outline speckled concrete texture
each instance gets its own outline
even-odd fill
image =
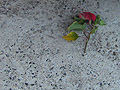
[[[85,0],[85,2],[82,0],[0,0],[0,90],[120,90],[120,38],[119,40],[120,34],[120,0]],[[74,42],[68,42],[63,39],[62,36],[68,34],[67,28],[73,21],[73,17],[79,13],[87,11],[97,14],[100,14],[102,19],[107,23],[107,25],[99,28],[97,32],[91,38],[89,42],[86,55],[83,52],[85,41],[81,38]]]

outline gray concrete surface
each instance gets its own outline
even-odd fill
[[[0,0],[0,90],[120,90],[120,38],[119,40],[120,34],[120,0],[85,0],[85,2],[82,0]],[[68,33],[67,28],[73,20],[71,18],[80,12],[85,12],[83,11],[88,11],[96,14],[100,14],[102,18],[107,24],[106,26],[100,27],[96,34],[92,36],[89,42],[86,55],[83,52],[85,42],[80,38],[74,42],[68,42],[63,39],[62,36]]]

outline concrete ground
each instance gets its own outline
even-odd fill
[[[0,0],[0,90],[120,90],[120,38],[119,40],[120,34],[120,0],[85,0],[85,2],[82,0]],[[74,42],[68,42],[63,39],[62,36],[68,34],[67,27],[73,22],[72,18],[80,12],[88,11],[97,14],[95,15],[100,14],[102,19],[107,23],[107,25],[99,28],[97,32],[91,38],[89,42],[86,55],[83,52],[85,42],[80,38]]]

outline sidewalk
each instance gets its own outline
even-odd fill
[[[82,0],[0,0],[0,90],[120,90],[120,46],[120,0],[86,0],[83,3]],[[73,22],[72,18],[81,12],[85,12],[86,11],[91,12],[95,14],[100,14],[102,18],[107,24],[106,26],[100,27],[96,33],[91,38],[88,44],[87,52],[85,55],[83,52],[85,42],[80,38],[74,42],[68,42],[62,38],[62,36],[68,34],[67,27]]]

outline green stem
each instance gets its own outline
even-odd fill
[[[89,33],[89,35],[85,45],[84,53],[86,53],[86,51],[89,39],[90,39],[90,34],[92,33]]]
[[[87,39],[88,37],[84,31],[83,33],[86,37]]]
[[[87,46],[88,42],[88,41],[87,39],[85,46],[84,53],[86,53]]]
[[[86,51],[89,39],[90,39],[90,36],[92,32],[92,30],[91,31],[88,36],[87,39],[85,46],[84,53],[86,53]],[[92,29],[95,27],[93,25]]]

